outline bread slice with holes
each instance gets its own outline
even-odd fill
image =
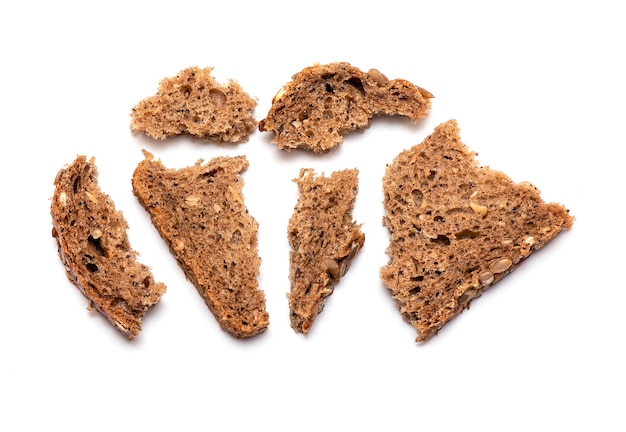
[[[247,94],[236,81],[231,80],[225,85],[219,84],[211,75],[213,68],[190,67],[179,72],[176,76],[163,79],[160,83],[156,94],[141,101],[132,109],[130,129],[134,133],[144,133],[153,138],[162,140],[176,135],[187,134],[218,143],[235,143],[246,142],[258,125],[254,117],[254,110],[258,102]]]
[[[365,238],[358,225],[352,219],[352,212],[358,190],[358,169],[350,169],[334,172],[330,176],[316,175],[313,169],[301,169],[298,179],[293,180],[298,184],[299,197],[288,225],[288,238],[290,246],[290,285],[289,302],[291,327],[296,331],[304,334],[308,333],[316,317],[323,309],[326,300],[333,292],[336,285],[347,271],[353,259],[363,246]]]
[[[309,66],[293,76],[291,81],[281,88],[274,97],[266,118],[259,122],[259,131],[274,132],[273,142],[281,149],[289,150],[299,148],[319,153],[324,153],[341,144],[345,135],[351,131],[362,130],[369,127],[374,116],[381,115],[398,115],[407,117],[414,123],[427,116],[431,103],[432,94],[406,80],[400,79],[390,80],[375,68],[365,72],[345,62]]]
[[[128,225],[121,211],[116,210],[113,200],[99,189],[97,170],[94,159],[87,160],[86,156],[79,155],[73,163],[59,171],[54,182],[55,190],[51,201],[52,233],[58,244],[58,254],[65,267],[68,279],[77,286],[90,302],[90,309],[94,308],[110,321],[128,339],[134,339],[141,329],[143,315],[160,300],[166,289],[165,284],[155,282],[149,268],[137,261],[137,252],[131,248],[127,234]]]
[[[518,267],[532,254],[544,246],[562,231],[571,227],[574,219],[562,205],[543,201],[537,188],[529,183],[514,183],[506,174],[479,165],[474,154],[461,141],[457,121],[451,120],[440,125],[420,144],[401,153],[387,166],[383,181],[385,215],[383,222],[390,232],[390,240],[387,250],[389,261],[381,270],[381,277],[399,307],[401,314],[418,332],[417,341],[426,341],[437,333],[445,323],[469,307],[471,301]]]
[[[258,252],[258,222],[247,212],[242,192],[243,180],[240,174],[250,166],[245,156],[229,157],[217,157],[206,163],[200,159],[195,165],[178,169],[167,168],[149,153],[144,151],[145,159],[137,166],[132,179],[133,192],[149,214],[154,225],[179,263],[188,280],[192,282],[222,328],[236,337],[243,338],[254,336],[266,330],[270,321],[266,311],[264,292],[259,289],[258,280],[261,261]]]

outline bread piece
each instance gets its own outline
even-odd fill
[[[137,252],[132,249],[127,236],[128,225],[121,212],[116,210],[112,199],[101,191],[98,184],[98,172],[92,157],[88,162],[85,156],[79,155],[72,164],[59,171],[54,182],[55,189],[51,204],[51,213],[53,225],[52,234],[57,240],[59,257],[64,264],[68,279],[77,286],[90,301],[90,306],[96,309],[130,340],[136,337],[141,329],[142,319],[147,310],[158,302],[167,289],[163,283],[156,283],[148,267],[136,261]]]
[[[248,95],[237,82],[230,80],[227,85],[219,85],[211,75],[212,68],[191,67],[180,72],[174,77],[166,78],[161,81],[156,95],[146,98],[132,109],[130,129],[133,133],[144,132],[152,138],[161,139],[185,133],[219,143],[233,143],[246,142],[252,132],[256,129],[257,123],[253,116],[257,101]]]
[[[387,168],[383,181],[386,216],[383,220],[391,235],[387,252],[391,259],[381,270],[381,278],[389,289],[404,318],[418,330],[417,341],[426,341],[438,332],[445,323],[468,307],[473,299],[481,295],[483,291],[517,268],[530,255],[541,248],[563,230],[571,228],[574,219],[562,205],[542,201],[539,190],[529,183],[515,183],[503,173],[479,166],[473,153],[461,142],[457,122],[452,120],[438,126],[433,133],[420,144],[399,154]]]
[[[132,179],[133,190],[139,201],[149,213],[153,223],[182,268],[188,280],[193,283],[222,328],[237,337],[243,338],[253,336],[266,330],[269,323],[264,294],[258,287],[260,263],[257,241],[258,225],[255,219],[247,213],[242,193],[243,181],[240,174],[248,168],[248,161],[244,156],[234,157],[217,157],[205,164],[200,159],[195,165],[179,169],[168,169],[159,161],[155,161],[150,153],[144,152],[146,158],[137,166]]]
[[[327,297],[333,293],[334,287],[347,271],[352,260],[364,244],[365,238],[358,225],[352,221],[352,213],[358,189],[358,169],[352,169],[335,172],[330,177],[316,176],[312,169],[302,169],[298,178],[293,180],[297,183],[300,195],[288,225],[288,239],[291,247],[290,256],[290,278],[291,286],[289,301],[291,326],[298,332],[307,334],[316,317],[322,310]]]
[[[259,130],[275,133],[273,141],[281,149],[303,148],[318,153],[324,153],[344,142],[342,137],[349,132],[369,127],[373,116],[381,114],[406,116],[414,123],[427,116],[432,94],[408,81],[400,79],[390,80],[377,70],[373,69],[366,73],[347,63],[333,63],[325,65],[316,65],[306,68],[294,76],[274,97],[267,117],[259,122]]]

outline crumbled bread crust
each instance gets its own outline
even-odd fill
[[[58,253],[65,266],[68,279],[76,285],[87,298],[89,310],[96,309],[130,340],[136,337],[141,329],[141,320],[148,309],[159,301],[166,289],[164,284],[155,282],[149,268],[136,260],[138,253],[131,248],[127,235],[128,225],[121,212],[116,210],[112,199],[101,191],[97,181],[98,173],[93,158],[88,161],[85,156],[79,155],[71,165],[59,171],[54,182],[55,190],[51,204],[51,211],[53,226],[52,234],[58,242]]]
[[[235,143],[246,142],[257,126],[253,113],[258,102],[248,95],[236,81],[231,80],[225,85],[220,85],[211,75],[212,68],[191,67],[181,71],[174,77],[162,79],[156,94],[143,100],[132,109],[130,129],[134,133],[144,133],[153,138],[162,140],[172,136],[188,134],[219,143]]]
[[[330,177],[316,175],[312,169],[302,169],[298,178],[294,179],[298,186],[300,195],[288,225],[288,238],[291,249],[290,254],[290,280],[291,284],[289,298],[291,328],[301,333],[307,334],[317,316],[323,309],[326,300],[333,292],[336,285],[349,268],[351,261],[363,246],[365,238],[359,227],[352,219],[352,212],[358,190],[358,169],[333,172]]]
[[[280,148],[288,150],[299,148],[319,153],[324,153],[343,143],[343,136],[350,132],[367,128],[375,115],[395,115],[406,116],[414,123],[425,117],[430,106],[431,93],[405,80],[400,79],[390,80],[375,68],[365,73],[347,62],[311,66],[294,75],[291,81],[281,88],[273,98],[271,107],[265,119],[259,121],[259,131],[274,132],[273,142]]]
[[[433,133],[420,144],[399,154],[387,168],[383,181],[385,216],[383,222],[390,232],[390,241],[387,250],[390,260],[381,270],[381,278],[389,289],[403,316],[418,332],[417,341],[425,341],[434,336],[443,325],[470,305],[470,301],[514,270],[530,255],[541,248],[563,230],[571,228],[574,219],[562,205],[543,202],[539,190],[529,183],[515,183],[503,173],[478,165],[474,154],[461,142],[457,122],[452,120],[438,126]]]
[[[188,280],[193,283],[222,328],[234,336],[242,338],[250,337],[265,331],[269,324],[269,317],[265,307],[265,295],[257,286],[261,259],[258,254],[258,222],[247,212],[242,194],[243,180],[240,174],[248,168],[248,162],[245,156],[231,157],[217,157],[206,163],[200,159],[195,165],[179,169],[166,168],[159,160],[154,160],[150,153],[144,152],[146,157],[137,167],[132,178],[133,192],[149,214],[154,225],[183,270]]]

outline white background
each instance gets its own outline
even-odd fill
[[[625,394],[623,228],[625,117],[624,16],[616,1],[451,2],[441,1],[180,2],[3,2],[0,7],[1,165],[0,430],[383,430],[625,430]],[[482,163],[538,186],[547,201],[562,202],[577,219],[572,230],[564,233],[476,301],[427,344],[415,344],[415,330],[403,320],[377,274],[386,261],[387,232],[382,225],[382,173],[397,153],[421,142],[439,123],[454,118],[459,122],[462,138]],[[142,99],[155,93],[160,80],[190,66],[213,67],[217,81],[236,80],[259,102],[254,117],[263,119],[276,92],[294,73],[311,64],[345,60],[362,69],[377,68],[390,78],[406,78],[436,95],[428,118],[415,125],[404,119],[377,118],[369,130],[349,135],[341,147],[325,156],[276,150],[268,133],[255,132],[246,144],[221,146],[184,137],[161,142],[129,133],[130,109]],[[265,290],[271,323],[266,334],[241,342],[222,331],[191,284],[185,278],[132,193],[130,179],[145,147],[170,167],[181,167],[219,155],[247,155],[251,168],[244,174],[246,206],[260,224],[261,288]],[[168,289],[160,304],[147,314],[138,339],[128,342],[100,315],[86,311],[87,301],[66,278],[51,233],[49,207],[55,173],[79,154],[96,157],[102,187],[128,219],[131,244]],[[358,167],[361,187],[353,217],[363,225],[367,241],[306,338],[290,329],[285,293],[289,290],[286,226],[297,197],[295,178],[302,166],[323,172]]]

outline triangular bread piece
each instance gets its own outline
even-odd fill
[[[159,301],[166,289],[164,284],[155,282],[149,268],[136,260],[138,253],[132,249],[127,236],[128,225],[121,211],[116,210],[114,203],[110,197],[102,192],[98,184],[98,173],[93,157],[89,160],[83,155],[79,155],[73,163],[59,171],[54,182],[55,188],[51,203],[51,213],[53,225],[52,233],[58,243],[58,253],[65,266],[67,276],[89,300],[90,308],[95,308],[129,339],[135,338],[141,329],[142,319],[147,310]]]
[[[290,254],[290,279],[291,283],[289,301],[291,326],[295,331],[305,334],[309,331],[317,315],[322,311],[327,297],[332,294],[335,286],[347,271],[352,260],[364,244],[365,237],[360,228],[352,219],[352,212],[358,190],[358,169],[350,169],[334,172],[328,177],[315,174],[313,169],[302,169],[298,178],[293,180],[298,184],[299,197],[288,225],[288,238],[291,249]]]
[[[414,123],[427,116],[427,112],[431,105],[432,94],[406,80],[400,79],[390,80],[375,68],[365,72],[345,62],[309,66],[293,76],[291,81],[281,88],[273,98],[271,107],[265,119],[259,121],[259,131],[274,132],[273,142],[281,149],[289,150],[299,148],[319,153],[325,153],[343,142],[343,136],[350,132],[367,128],[375,115],[398,115],[407,117]]]
[[[183,270],[188,280],[193,283],[222,328],[234,336],[241,338],[251,337],[265,331],[269,323],[264,292],[259,289],[258,280],[261,259],[258,253],[258,223],[247,211],[242,193],[243,181],[240,174],[247,169],[249,164],[245,156],[231,157],[217,157],[204,164],[200,159],[195,165],[178,169],[167,168],[149,153],[144,151],[145,158],[137,167],[132,178],[133,192],[149,214],[154,225]]]
[[[571,228],[574,219],[562,205],[543,202],[539,190],[529,183],[515,183],[505,174],[488,168],[479,166],[473,153],[461,142],[457,122],[452,120],[438,126],[422,143],[399,154],[387,168],[383,181],[385,216],[383,222],[391,234],[390,242],[387,250],[390,260],[381,270],[381,278],[390,291],[404,318],[413,325],[418,332],[417,341],[425,341],[434,336],[444,324],[467,308],[472,300],[515,269],[534,252],[541,248],[563,230]]]
[[[160,83],[157,93],[141,101],[132,109],[130,129],[134,133],[142,132],[155,139],[163,139],[182,134],[188,134],[219,143],[235,143],[246,142],[250,134],[257,128],[257,123],[253,116],[257,101],[248,95],[236,81],[231,80],[225,85],[219,84],[211,75],[213,68],[190,67],[179,72],[176,76],[163,79]]]

